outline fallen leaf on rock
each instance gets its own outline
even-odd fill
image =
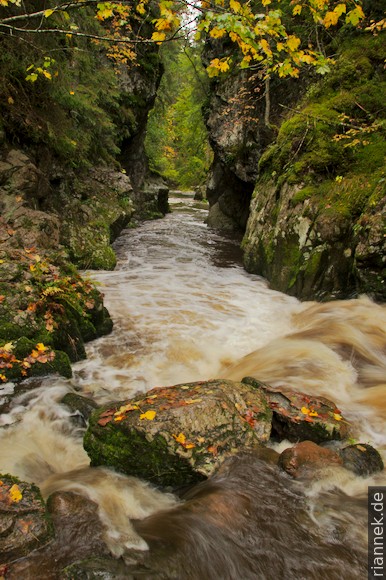
[[[104,417],[99,419],[97,423],[99,425],[104,427],[107,424],[111,421],[112,421],[113,417],[111,416],[107,416],[109,417]]]
[[[342,416],[340,414],[336,413],[335,414],[334,412],[333,417],[336,421],[338,421],[342,420]]]
[[[118,411],[114,413],[116,416],[120,415],[120,414],[139,409],[139,406],[134,404],[128,404],[120,407]]]
[[[309,416],[312,417],[317,417],[319,416],[317,412],[313,410],[311,412],[310,410]]]
[[[303,406],[301,409],[301,412],[306,415],[308,415],[310,412],[310,410],[306,407]]]
[[[114,409],[109,409],[105,411],[100,415],[100,418],[106,417],[110,416],[114,414],[116,410]]]
[[[143,413],[140,415],[140,419],[142,420],[146,419],[147,420],[153,420],[155,417],[157,412],[150,410]]]
[[[20,489],[18,485],[17,484],[13,484],[9,491],[9,495],[11,502],[16,503],[18,503],[22,498],[23,497]]]
[[[184,434],[182,433],[181,433],[177,436],[173,434],[172,433],[172,437],[178,442],[182,444],[184,444],[186,442],[186,438]]]
[[[20,520],[17,522],[17,526],[21,531],[25,535],[29,533],[31,525],[32,525],[32,520]]]
[[[186,449],[190,449],[195,447],[195,444],[190,442],[188,442],[186,441],[186,437],[182,432],[177,436],[173,434],[172,433],[172,437]]]
[[[357,444],[356,447],[356,448],[362,452],[366,452],[366,448],[365,447],[360,445],[361,444]]]

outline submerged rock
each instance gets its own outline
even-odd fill
[[[336,439],[343,440],[347,438],[349,433],[349,426],[333,402],[323,397],[317,397],[298,392],[282,387],[275,389],[251,377],[245,377],[241,381],[259,389],[263,388],[273,412],[272,427],[272,436],[280,440],[287,439],[294,442],[308,440],[317,443]]]
[[[89,427],[84,439],[84,446],[91,459],[91,466],[107,465],[127,474],[143,478],[160,485],[181,485],[203,479],[213,473],[215,466],[228,455],[240,449],[254,448],[267,441],[270,435],[272,414],[263,391],[246,384],[223,380],[214,380],[206,382],[187,383],[165,388],[154,388],[141,399],[132,400],[103,407],[92,414]]]
[[[343,465],[343,460],[339,454],[332,450],[324,448],[311,441],[302,441],[291,448],[285,449],[280,455],[278,465],[292,476],[296,478],[311,472],[330,466],[339,466]]]
[[[356,443],[358,444],[351,445],[341,450],[341,455],[344,467],[358,475],[365,476],[384,470],[384,465],[382,459],[378,451],[368,444],[364,443]]]
[[[9,475],[0,475],[0,564],[6,564],[13,560],[23,557],[31,551],[47,544],[52,536],[52,525],[46,514],[45,505],[38,489],[35,485],[21,481]]]

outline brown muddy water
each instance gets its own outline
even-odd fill
[[[366,299],[307,304],[270,289],[263,279],[248,274],[241,268],[238,241],[209,230],[204,223],[206,209],[189,198],[172,198],[173,213],[162,220],[146,223],[136,230],[125,230],[115,245],[119,261],[115,272],[89,272],[100,286],[115,324],[112,334],[87,345],[88,359],[74,365],[74,379],[45,378],[31,391],[15,399],[9,413],[0,417],[0,472],[7,472],[38,484],[46,497],[56,490],[73,491],[96,502],[100,532],[94,518],[80,511],[73,514],[73,520],[62,540],[18,564],[12,578],[60,578],[59,569],[73,560],[88,557],[98,532],[118,564],[108,575],[79,577],[176,579],[180,580],[317,579],[365,579],[367,559],[367,486],[386,485],[385,472],[366,478],[336,467],[319,474],[317,481],[295,481],[254,454],[241,454],[226,462],[212,479],[189,490],[182,500],[141,481],[102,469],[90,469],[82,443],[84,429],[74,424],[69,410],[59,402],[67,392],[79,392],[101,403],[125,399],[152,387],[220,377],[238,380],[249,375],[275,386],[286,386],[331,398],[355,427],[354,439],[374,445],[386,457],[386,308]],[[279,450],[292,445],[284,441]]]

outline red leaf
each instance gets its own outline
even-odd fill
[[[116,409],[109,409],[105,411],[100,415],[100,418],[109,416],[113,415],[116,411]]]
[[[107,416],[109,417],[104,417],[99,419],[97,423],[99,424],[97,425],[103,426],[103,427],[108,424],[108,423],[112,421],[113,417],[114,416]]]

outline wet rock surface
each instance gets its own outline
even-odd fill
[[[49,544],[39,550],[32,551],[25,558],[19,559],[8,566],[6,578],[9,580],[43,578],[47,580],[56,580],[59,576],[59,570],[76,561],[98,556],[108,558],[109,552],[102,538],[103,528],[98,516],[98,506],[86,497],[70,492],[60,491],[51,495],[47,502],[47,511],[50,516],[55,532],[54,537]]]
[[[84,447],[90,456],[92,465],[104,465],[113,467],[127,474],[137,476],[161,485],[181,485],[203,479],[213,472],[217,464],[229,454],[241,448],[250,448],[258,446],[269,439],[272,414],[263,391],[244,384],[221,380],[213,380],[152,389],[142,398],[103,407],[91,416],[89,428],[84,439]]]
[[[364,443],[357,443],[344,448],[340,452],[343,462],[344,467],[349,470],[360,476],[365,476],[384,470],[384,465],[382,459],[378,451],[368,444]]]
[[[7,564],[13,560],[23,557],[31,551],[47,544],[52,537],[52,525],[50,519],[46,516],[45,504],[38,489],[35,485],[24,482],[8,475],[0,475],[0,564]]]
[[[273,414],[271,436],[280,440],[287,439],[291,441],[308,440],[317,443],[332,440],[343,440],[349,436],[349,426],[333,402],[323,397],[316,397],[284,388],[275,389],[251,377],[245,377],[242,382],[258,388],[263,388]]]
[[[278,463],[281,468],[295,478],[303,476],[312,476],[316,471],[326,467],[343,465],[343,460],[339,454],[332,450],[324,448],[311,441],[303,441],[283,451],[280,456]]]

